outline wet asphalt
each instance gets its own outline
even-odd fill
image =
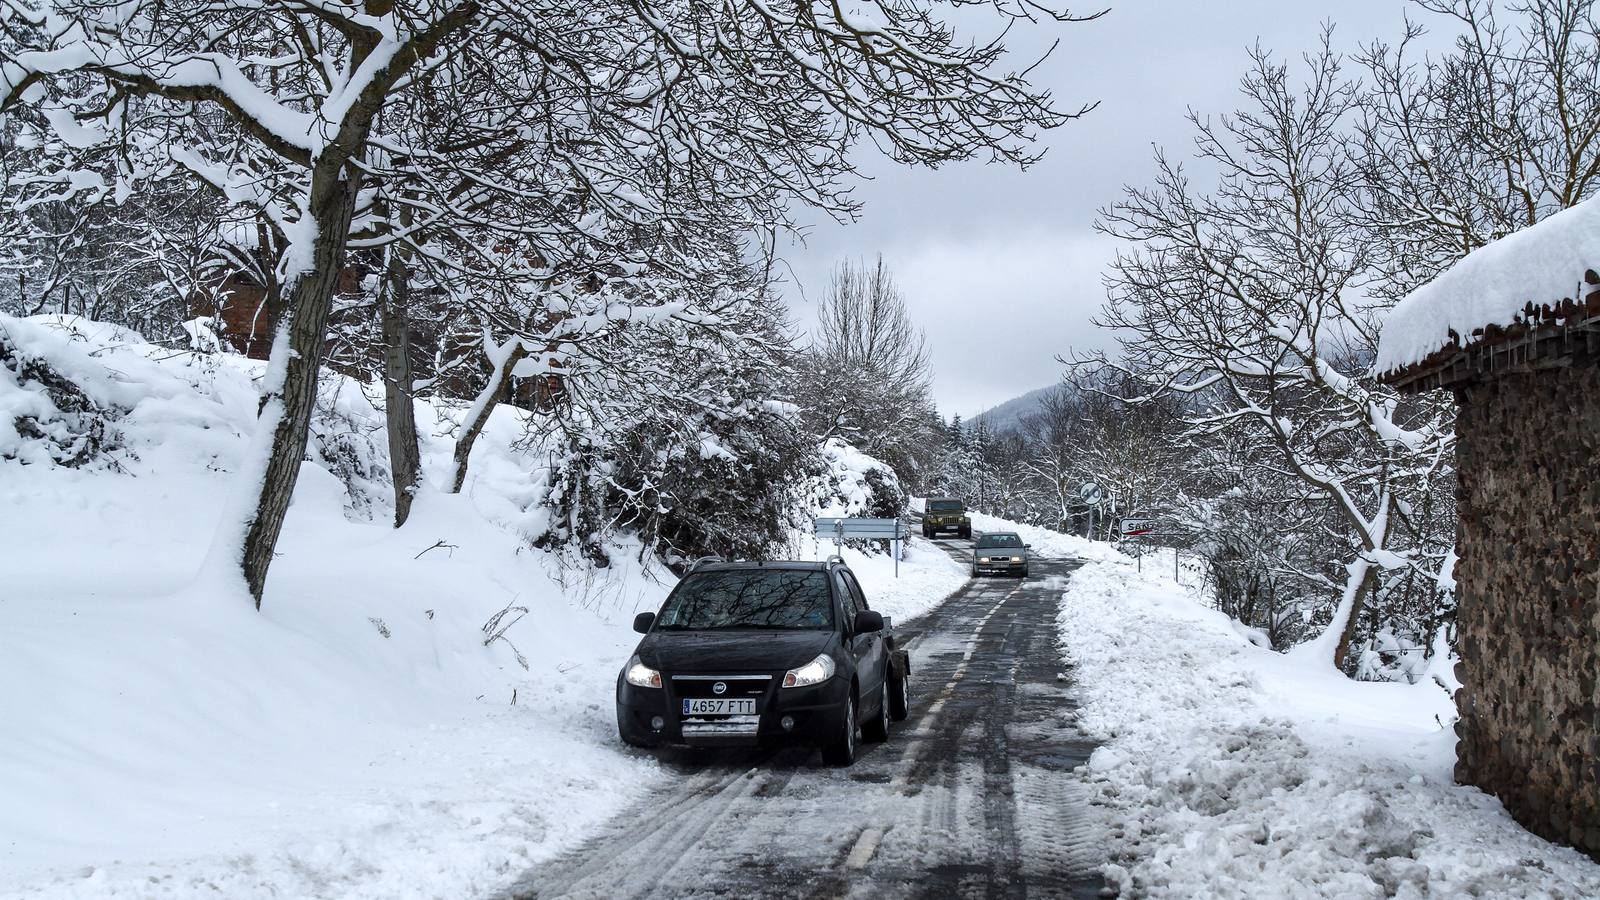
[[[659,755],[676,779],[646,795],[585,844],[516,878],[501,900],[680,898],[1081,898],[1104,896],[1097,870],[1103,858],[1083,811],[1088,793],[1070,771],[1085,762],[1095,746],[1077,730],[1072,672],[1062,662],[1054,623],[1062,585],[1080,560],[1033,558],[1029,579],[976,578],[926,615],[896,626],[896,635],[912,654],[912,710],[906,722],[894,723],[887,743],[864,744],[853,767],[825,768],[814,751],[676,751]],[[960,561],[971,563],[971,541],[948,538],[936,542]]]

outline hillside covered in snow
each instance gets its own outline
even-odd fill
[[[533,546],[545,522],[540,451],[525,440],[522,409],[500,404],[476,446],[464,492],[422,491],[404,528],[389,527],[381,387],[326,373],[307,455],[260,612],[199,575],[253,428],[263,364],[239,356],[154,345],[128,330],[69,317],[0,318],[0,547],[4,547],[0,618],[0,896],[465,896],[491,890],[510,874],[569,845],[661,776],[654,759],[619,747],[611,705],[615,676],[637,638],[628,626],[635,612],[656,608],[676,577],[624,535],[605,548],[605,562]],[[917,542],[896,581],[889,559],[845,551],[879,609],[902,618],[919,612],[961,583],[965,572],[941,552]],[[812,503],[845,514],[874,499],[874,462],[842,444],[829,449]],[[463,404],[420,400],[415,406],[428,482],[444,483]],[[808,558],[833,548],[794,531],[791,550]]]

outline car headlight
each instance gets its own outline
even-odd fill
[[[660,672],[643,664],[638,655],[634,655],[629,661],[625,671],[625,680],[630,684],[641,687],[659,688],[663,685]]]
[[[1011,561],[1015,563],[1019,563],[1022,561],[1022,557],[1018,556],[1012,556]]]
[[[980,557],[978,561],[981,563],[986,563],[990,562],[990,557]]]
[[[821,654],[810,662],[800,667],[790,670],[784,675],[782,686],[786,688],[809,686],[822,683],[835,675],[836,667],[832,658],[826,654]]]

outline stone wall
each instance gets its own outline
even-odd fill
[[[1539,835],[1574,845],[1600,860],[1600,518],[1600,366],[1589,362],[1567,368],[1492,377],[1458,386],[1459,549],[1458,580],[1460,668],[1457,779],[1496,794],[1519,821]]]

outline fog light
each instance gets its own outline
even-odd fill
[[[658,715],[653,717],[650,721],[652,729],[659,731],[664,728],[664,718]]]
[[[786,731],[792,731],[795,726],[794,716],[786,715],[781,718],[780,723],[781,727]]]

